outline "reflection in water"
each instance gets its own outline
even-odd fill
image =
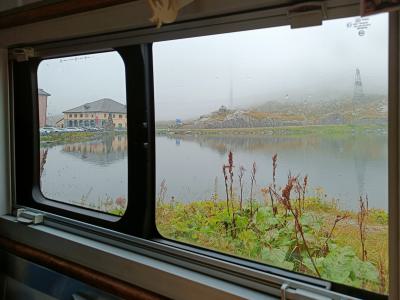
[[[127,135],[119,135],[115,136],[111,135],[105,135],[101,140],[97,140],[85,142],[69,144],[63,145],[62,151],[69,154],[86,161],[100,165],[104,165],[112,163],[117,160],[125,159],[127,154]]]
[[[351,154],[355,157],[361,157],[361,160],[380,159],[387,156],[386,152],[382,152],[382,146],[387,146],[387,134],[364,134],[359,135],[349,135],[338,138],[315,136],[293,137],[276,137],[265,135],[243,135],[239,136],[235,135],[218,135],[214,136],[200,135],[196,136],[184,135],[179,136],[179,140],[184,141],[189,141],[198,143],[202,147],[206,147],[217,151],[220,155],[225,156],[230,150],[234,152],[239,151],[257,152],[274,151],[278,152],[290,150],[319,149],[323,150],[328,155],[337,155],[347,157]]]
[[[290,149],[319,149],[324,152],[327,156],[334,155],[341,157],[353,159],[357,178],[358,194],[365,195],[365,174],[368,161],[373,160],[382,160],[386,159],[386,152],[383,152],[382,145],[388,144],[386,135],[351,135],[337,139],[316,137],[298,138],[276,137],[254,136],[218,136],[210,137],[200,136],[196,137],[190,136],[183,136],[182,139],[196,141],[203,147],[205,146],[214,149],[224,157],[229,150],[236,152],[238,150],[244,150],[252,152],[261,151],[275,151],[278,153]]]
[[[41,188],[42,192],[47,198],[94,208],[106,211],[116,208],[120,209],[122,204],[126,205],[127,191],[127,134],[121,134],[117,135],[109,134],[104,134],[100,139],[89,141],[72,143],[41,148],[41,164],[43,168],[41,179]]]
[[[339,199],[342,206],[352,209],[357,209],[359,196],[368,194],[371,207],[387,209],[387,134],[383,133],[343,135],[339,137],[327,136],[277,137],[265,135],[218,135],[212,136],[200,135],[196,136],[184,135],[170,137],[157,137],[157,186],[165,178],[169,193],[168,197],[174,196],[177,200],[186,201],[207,199],[214,193],[215,177],[220,177],[218,189],[223,193],[221,166],[226,162],[227,153],[231,150],[234,154],[235,162],[237,169],[241,165],[250,170],[253,160],[257,163],[257,176],[258,190],[272,181],[271,168],[271,158],[273,154],[278,153],[278,183],[284,185],[289,170],[294,174],[309,175],[312,188],[308,191],[311,195],[315,189],[321,194],[326,194],[328,199]],[[175,139],[180,139],[180,148],[176,147]],[[171,168],[176,173],[170,173]]]
[[[306,136],[302,137],[274,137],[265,135],[233,136],[193,136],[185,135],[172,137],[156,136],[157,166],[156,172],[157,188],[165,178],[168,192],[167,199],[173,197],[179,201],[188,201],[209,199],[212,195],[224,193],[221,167],[226,161],[227,153],[232,149],[236,168],[242,166],[247,169],[244,176],[245,186],[245,195],[249,192],[246,188],[249,184],[249,171],[253,162],[257,162],[256,195],[261,200],[260,190],[272,181],[271,156],[278,153],[277,184],[282,186],[286,181],[289,170],[294,174],[308,175],[310,180],[309,194],[327,195],[327,199],[340,199],[341,206],[352,209],[357,209],[359,195],[368,195],[371,207],[387,209],[387,134],[362,134],[337,137]],[[114,199],[127,196],[127,135],[106,135],[102,139],[78,143],[71,143],[42,149],[41,153],[46,153],[46,162],[43,167],[42,184],[42,192],[49,198],[70,202],[80,201],[83,196],[87,202],[96,203],[103,199]]]

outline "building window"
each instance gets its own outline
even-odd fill
[[[113,114],[112,117],[115,118],[115,114]]]
[[[77,114],[74,114],[74,117],[77,118]]]
[[[69,117],[72,118],[72,114],[69,114]]]
[[[108,117],[107,116],[107,114],[104,114],[104,118]]]
[[[388,252],[388,101],[387,82],[388,24],[387,15],[369,17],[371,28],[364,37],[345,26],[355,22],[355,18],[327,21],[321,26],[292,30],[289,26],[154,43],[153,48],[156,136],[156,222],[159,233],[165,238],[222,252],[350,286],[384,294],[388,292]],[[175,82],[182,82],[182,87],[174,89]],[[347,49],[338,55],[336,49]],[[376,213],[383,217],[373,219]]]
[[[119,117],[120,118],[124,117],[120,114]]]

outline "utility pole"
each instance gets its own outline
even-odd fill
[[[230,79],[230,96],[229,94],[230,98],[230,109],[233,109],[233,104],[234,106],[233,99],[233,85],[232,72],[231,70]]]
[[[361,78],[360,71],[357,67],[356,70],[354,86],[353,103],[353,107],[354,109],[354,104],[358,102],[358,103],[362,100],[364,96],[362,83]]]

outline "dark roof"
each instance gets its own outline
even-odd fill
[[[52,95],[48,93],[42,89],[39,89],[38,92],[39,95],[47,96],[51,96]]]
[[[97,112],[120,113],[126,113],[126,106],[120,103],[108,98],[104,98],[96,101],[87,103],[72,109],[62,112],[66,113]]]

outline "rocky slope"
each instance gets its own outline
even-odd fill
[[[314,125],[365,124],[383,124],[387,122],[387,98],[383,96],[368,96],[359,103],[354,103],[348,99],[343,99],[334,101],[306,103],[276,103],[270,102],[260,106],[249,109],[236,109],[230,110],[223,106],[218,110],[209,114],[201,116],[196,120],[179,124],[178,127],[188,128],[202,128],[206,129],[221,128],[251,128],[262,127],[295,126]]]

